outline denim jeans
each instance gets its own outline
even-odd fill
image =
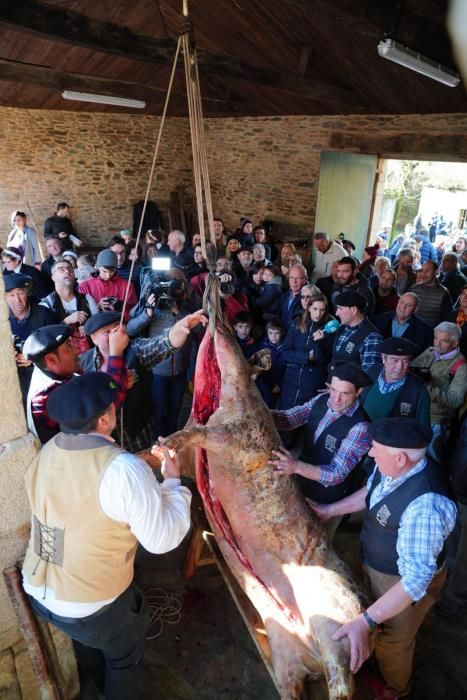
[[[72,638],[78,662],[82,668],[88,672],[95,681],[101,692],[105,690],[105,700],[129,700],[137,697],[137,686],[138,676],[143,659],[145,639],[150,620],[149,609],[142,592],[132,583],[129,588],[103,610],[84,618],[66,618],[55,615],[42,605],[34,598],[30,597],[32,608],[40,617],[54,625]]]

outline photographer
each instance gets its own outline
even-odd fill
[[[126,328],[130,336],[142,334],[152,338],[160,335],[194,310],[188,295],[188,284],[182,270],[172,269],[165,272],[150,272],[145,278],[139,303],[132,311],[132,316]],[[192,350],[192,340],[190,336],[187,342],[170,357],[160,362],[152,368],[152,397],[154,409],[154,437],[165,436],[176,431],[178,418],[187,381],[187,371]]]
[[[99,254],[97,258],[96,265],[97,270],[91,277],[79,285],[79,292],[83,294],[88,295],[97,303],[99,311],[121,311],[126,290],[127,284],[127,280],[122,279],[117,272],[117,268],[118,262],[116,254],[110,249],[104,249]],[[136,294],[132,283],[131,282],[128,296],[127,311],[125,315],[125,321],[128,321],[129,311],[137,302]]]

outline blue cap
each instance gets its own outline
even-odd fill
[[[116,383],[110,375],[104,372],[90,372],[75,377],[59,386],[50,394],[47,405],[48,416],[59,423],[63,432],[78,432],[93,420],[108,409],[116,397],[118,389]]]

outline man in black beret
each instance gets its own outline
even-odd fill
[[[119,391],[111,376],[103,372],[91,372],[74,378],[57,388],[50,397],[49,408],[51,418],[60,422],[61,431],[44,446],[24,478],[32,513],[31,537],[23,566],[23,585],[35,612],[70,636],[74,640],[78,662],[83,664],[107,698],[129,700],[138,697],[137,681],[143,658],[145,638],[150,622],[150,612],[143,594],[133,582],[134,560],[138,542],[149,552],[157,554],[168,552],[179,545],[190,527],[190,491],[180,483],[180,471],[166,449],[161,448],[163,482],[160,486],[151,470],[143,461],[119,448],[110,437],[116,426],[115,402]]]
[[[186,343],[190,330],[205,320],[201,311],[186,316],[153,337],[132,339],[121,360],[126,371],[130,369],[128,389],[123,406],[123,446],[131,452],[136,452],[150,447],[154,441],[152,430],[152,420],[154,413],[152,397],[152,376],[151,369],[156,365],[175,353]],[[115,358],[111,359],[112,352],[109,340],[120,324],[120,314],[113,312],[104,312],[92,316],[84,326],[85,333],[92,339],[95,347],[80,355],[79,361],[82,372],[101,370],[109,373],[109,362],[115,362]]]
[[[33,280],[28,276],[21,273],[9,272],[4,274],[5,297],[9,311],[9,319],[15,354],[15,358],[24,407],[26,408],[26,401],[33,370],[32,362],[24,356],[23,345],[30,334],[40,327],[53,323],[53,318],[48,310],[32,302],[30,295],[32,290]]]
[[[376,366],[368,370],[368,374],[374,380],[372,386],[363,393],[361,402],[365,411],[372,421],[385,417],[411,417],[429,426],[431,422],[430,417],[430,397],[423,380],[409,371],[411,360],[419,354],[418,346],[404,338],[391,337],[386,339],[381,343],[380,348],[383,366],[381,370]]]
[[[34,366],[26,402],[26,411],[28,427],[30,431],[38,437],[43,444],[59,431],[58,423],[51,418],[48,413],[48,403],[51,393],[61,384],[69,380],[79,369],[76,351],[71,342],[71,328],[63,324],[52,324],[45,327],[41,327],[30,335],[23,346],[23,354]]]
[[[371,383],[370,377],[358,366],[352,363],[342,363],[333,367],[328,387],[329,393],[321,394],[302,405],[283,411],[271,411],[278,430],[293,430],[301,426],[306,425],[300,458],[296,459],[284,448],[274,452],[277,458],[269,462],[281,474],[296,474],[299,485],[305,496],[321,503],[331,503],[355,491],[362,484],[362,475],[359,465],[370,446],[368,435],[368,418],[359,403],[359,397],[364,387]],[[327,526],[328,535],[332,537],[342,517],[340,517],[329,522]]]
[[[373,444],[369,453],[375,460],[376,467],[365,486],[347,498],[327,505],[312,504],[313,509],[322,521],[367,509],[361,536],[364,569],[375,601],[365,612],[336,631],[334,639],[349,637],[351,652],[351,671],[355,673],[369,656],[369,639],[371,631],[383,625],[376,637],[376,658],[386,683],[399,699],[410,694],[413,656],[417,631],[443,585],[446,578],[444,543],[456,523],[456,505],[451,499],[436,466],[427,460],[426,451],[432,435],[431,428],[411,418],[391,417],[370,423],[369,434]]]
[[[335,298],[336,314],[341,322],[341,326],[334,335],[332,364],[339,362],[353,362],[360,365],[362,369],[366,371],[375,365],[381,365],[380,346],[382,338],[378,331],[370,322],[365,315],[365,310],[367,303],[364,297],[357,291],[349,290],[340,294]]]

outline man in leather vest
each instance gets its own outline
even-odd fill
[[[341,326],[334,335],[334,342],[332,360],[332,364],[339,362],[353,362],[360,365],[362,369],[366,371],[374,365],[380,365],[381,361],[380,350],[380,345],[382,338],[379,332],[365,316],[365,311],[367,303],[364,297],[357,291],[346,291],[336,296],[336,314],[341,322]]]
[[[375,367],[367,371],[374,381],[371,387],[363,393],[361,401],[363,408],[372,421],[386,417],[411,417],[429,426],[430,422],[430,396],[422,379],[409,371],[411,361],[419,352],[418,346],[405,338],[390,337],[384,340],[380,347],[382,355],[383,368]]]
[[[59,422],[62,431],[43,447],[26,474],[25,482],[32,513],[32,532],[23,567],[23,586],[36,613],[72,637],[79,662],[86,659],[89,671],[107,700],[127,700],[141,696],[137,686],[138,674],[143,658],[145,638],[150,620],[149,611],[142,592],[133,583],[134,558],[139,541],[149,552],[160,554],[177,547],[190,527],[190,491],[180,484],[179,470],[164,449],[163,483],[159,485],[150,469],[143,461],[119,448],[110,437],[116,425],[115,399],[118,389],[111,376],[102,372],[91,372],[72,379],[55,390],[49,400],[49,416]]]
[[[369,455],[375,458],[376,466],[366,486],[343,500],[327,505],[311,504],[321,521],[366,509],[361,538],[364,570],[368,579],[374,603],[356,618],[338,629],[334,636],[336,640],[345,636],[349,638],[351,653],[351,670],[355,673],[369,656],[369,641],[371,630],[383,626],[376,638],[376,658],[384,678],[396,698],[407,697],[410,692],[414,648],[417,631],[446,580],[444,542],[453,529],[456,521],[456,504],[451,500],[435,465],[427,460],[426,451],[432,435],[431,428],[410,418],[393,417],[381,419],[369,425],[369,435],[373,443]]]
[[[358,489],[362,482],[359,463],[370,447],[368,436],[368,417],[360,406],[359,399],[363,387],[371,383],[370,378],[356,364],[337,364],[332,370],[328,393],[318,395],[305,404],[283,411],[272,411],[276,426],[280,430],[292,430],[306,424],[302,449],[299,459],[295,459],[284,447],[272,453],[278,458],[269,462],[281,474],[296,474],[299,485],[305,496],[321,503],[331,503]],[[341,520],[340,516],[332,520],[326,526],[329,537],[333,535]]]

